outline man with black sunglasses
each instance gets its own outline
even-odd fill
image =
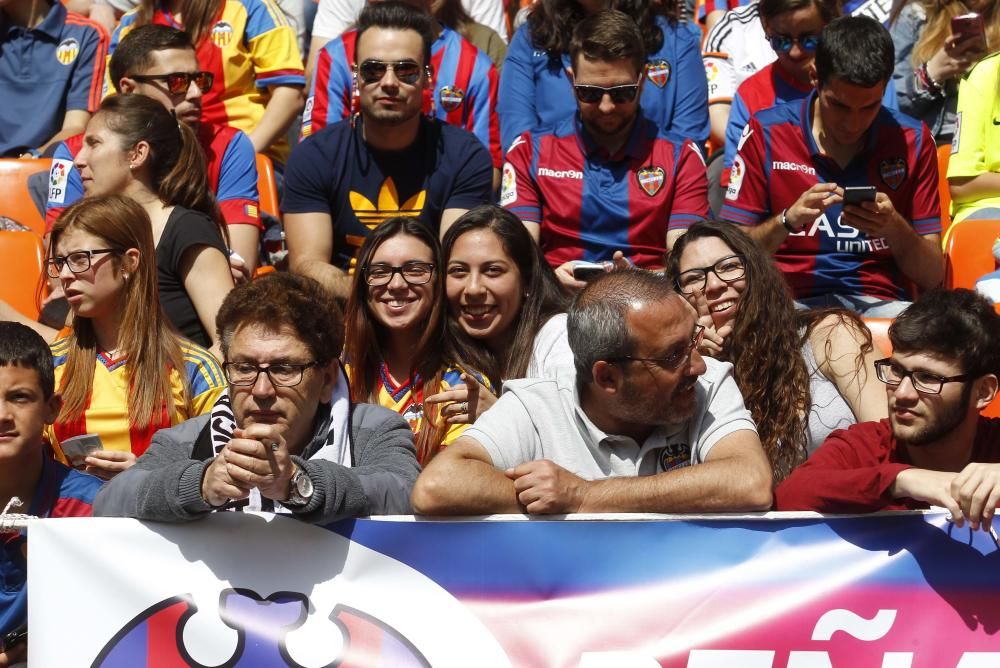
[[[348,298],[354,259],[368,233],[389,217],[413,216],[441,234],[465,211],[492,200],[493,166],[487,149],[470,131],[422,114],[424,98],[433,88],[430,63],[433,32],[430,16],[403,2],[387,1],[367,5],[359,18],[354,47],[356,90],[360,112],[350,119],[337,122],[308,137],[294,149],[285,172],[284,219],[291,269],[315,278],[340,298]]]
[[[642,270],[627,268],[598,276],[579,293],[568,312],[567,332],[576,370],[555,378],[506,381],[503,396],[451,445],[430,461],[414,487],[413,504],[418,513],[434,514],[625,512],[718,512],[764,510],[770,508],[772,474],[752,420],[732,376],[732,365],[701,357],[697,350],[703,331],[696,323],[696,313],[663,276]]]
[[[689,140],[669,135],[640,114],[639,104],[645,60],[642,36],[636,23],[624,13],[608,9],[584,19],[575,30],[570,49],[578,113],[552,128],[529,131],[517,138],[508,150],[502,176],[501,204],[517,215],[539,244],[563,285],[579,290],[584,284],[573,275],[579,261],[607,262],[622,256],[640,267],[658,268],[669,245],[692,223],[708,215],[705,163],[699,149]]]
[[[833,513],[850,513],[923,508],[932,505],[948,508],[959,527],[967,520],[972,528],[989,530],[1000,499],[1000,420],[979,414],[996,398],[1000,373],[1000,316],[986,299],[970,290],[933,291],[920,297],[895,320],[888,330],[893,349],[892,356],[876,363],[875,374],[886,385],[889,419],[861,424],[833,433],[816,452],[778,487],[776,497],[778,510],[810,510]]]
[[[147,451],[133,467],[117,476],[95,499],[95,514],[164,521],[191,521],[217,510],[258,510],[290,514],[309,523],[324,524],[347,517],[410,512],[409,494],[418,472],[411,429],[398,413],[379,406],[354,403],[338,359],[345,335],[340,308],[323,288],[311,279],[280,271],[235,288],[226,298],[217,317],[229,388],[209,413],[157,433]]]
[[[206,158],[210,184],[229,232],[231,247],[243,259],[248,275],[254,271],[259,254],[259,239],[263,226],[260,217],[257,184],[256,156],[250,138],[237,128],[202,121],[202,95],[217,84],[212,73],[199,70],[194,48],[187,33],[162,25],[144,25],[128,33],[118,45],[109,62],[109,78],[118,94],[142,94],[158,101],[194,130]],[[66,207],[83,197],[82,180],[73,162],[83,143],[83,133],[68,139],[56,150],[50,171],[46,221],[50,227]]]

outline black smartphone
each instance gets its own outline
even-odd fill
[[[976,13],[967,13],[967,14],[956,16],[951,19],[951,30],[953,35],[960,41],[973,37],[977,37],[982,41],[985,47],[985,30],[983,17]]]
[[[21,643],[26,641],[27,635],[27,623],[7,633],[0,640],[0,652],[5,652]]]
[[[877,189],[873,186],[863,186],[861,187],[845,187],[843,203],[856,205],[865,202],[875,202]]]
[[[573,270],[573,277],[579,281],[588,281],[608,271],[604,263],[593,263],[580,261],[575,264]]]

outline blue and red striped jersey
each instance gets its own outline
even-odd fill
[[[498,77],[495,66],[487,55],[451,28],[445,27],[432,45],[431,61],[434,83],[433,94],[425,97],[424,112],[452,125],[458,126],[475,134],[489,151],[496,167],[500,166],[502,157],[496,108]],[[319,54],[312,86],[303,117],[301,139],[358,111],[357,104],[353,96],[353,71],[357,30],[350,30],[326,44]]]
[[[209,186],[215,196],[225,224],[250,224],[263,229],[259,214],[256,157],[252,143],[245,133],[230,126],[201,123],[195,134],[206,158]],[[63,210],[84,196],[81,177],[74,164],[75,158],[81,149],[84,135],[80,134],[67,139],[56,148],[50,170],[46,214],[46,226],[49,231]]]
[[[552,130],[523,133],[509,149],[503,171],[501,203],[523,221],[541,225],[540,243],[550,264],[557,266],[571,260],[608,261],[618,249],[636,264],[644,268],[662,267],[668,229],[684,229],[708,215],[706,168],[700,150],[689,140],[679,140],[658,129],[652,121],[639,117],[625,146],[615,156],[607,156],[587,139],[578,117],[568,118]]]
[[[756,114],[745,129],[735,158],[721,218],[747,226],[757,225],[791,206],[803,192],[818,183],[835,183],[839,186],[874,186],[890,198],[897,212],[922,236],[941,232],[936,151],[932,135],[923,123],[883,106],[869,130],[865,148],[844,168],[820,152],[813,138],[811,111],[816,92],[803,100],[782,104]],[[790,234],[773,256],[796,298],[837,294],[871,296],[886,300],[908,299],[907,280],[895,263],[886,238],[870,238],[858,230],[840,222],[841,204],[836,204],[799,233]]]
[[[93,500],[102,485],[102,481],[93,476],[78,472],[41,454],[41,445],[38,453],[42,460],[42,469],[34,494],[26,513],[40,518],[75,517],[91,517]],[[0,582],[4,583],[0,590],[0,637],[17,628],[27,620],[27,595],[26,582],[27,570],[26,549],[27,539],[26,532],[0,533]]]

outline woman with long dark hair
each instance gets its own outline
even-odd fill
[[[875,357],[868,328],[851,312],[840,310],[797,311],[783,279],[769,257],[743,232],[727,222],[704,221],[696,223],[678,240],[668,256],[666,271],[680,293],[698,310],[700,324],[705,326],[701,353],[734,364],[734,376],[754,419],[777,484],[823,442],[830,432],[857,422],[881,419],[887,415],[884,391],[873,374]]]
[[[415,433],[418,459],[422,465],[461,434],[476,414],[492,403],[488,386],[482,387],[480,378],[460,364],[446,326],[446,306],[444,295],[444,276],[440,246],[434,233],[423,223],[408,217],[396,217],[383,222],[366,239],[359,252],[358,267],[345,314],[346,336],[343,357],[354,401],[378,404],[397,411],[406,418]],[[443,401],[426,401],[431,395],[447,394]]]
[[[203,153],[192,132],[186,125],[177,122],[162,104],[143,95],[117,95],[105,99],[87,127],[83,146],[75,160],[87,196],[125,194],[139,203],[152,226],[160,299],[169,319],[182,335],[207,348],[217,343],[215,316],[225,296],[234,287],[227,257],[227,232],[208,184]]]
[[[442,243],[447,273],[445,281],[450,313],[448,325],[453,334],[458,357],[486,374],[496,388],[506,379],[550,376],[562,368],[572,369],[573,360],[566,336],[566,310],[569,298],[536,244],[519,219],[507,210],[493,205],[484,205],[466,212],[446,232]]]
[[[540,0],[533,5],[527,22],[519,28],[511,41],[501,74],[497,110],[500,120],[501,144],[506,149],[523,132],[553,125],[574,115],[577,109],[570,73],[572,69],[569,54],[570,40],[577,25],[586,17],[606,9],[616,9],[630,16],[640,28],[647,57],[641,101],[641,113],[675,135],[703,143],[709,135],[707,79],[700,55],[701,31],[696,27],[680,20],[677,2],[653,0]]]
[[[160,305],[151,225],[143,208],[129,197],[114,196],[85,198],[67,208],[53,226],[46,266],[48,275],[60,282],[73,315],[71,334],[52,345],[56,383],[62,398],[62,407],[48,439],[60,458],[73,458],[73,448],[100,446],[83,461],[88,471],[105,478],[129,467],[147,449],[154,432],[208,411],[226,385],[220,366],[205,349],[177,335]]]

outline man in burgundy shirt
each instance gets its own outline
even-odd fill
[[[876,422],[862,423],[833,433],[809,460],[796,469],[776,490],[776,505],[779,510],[812,510],[829,513],[851,513],[920,508],[930,505],[946,507],[959,527],[968,519],[971,528],[988,530],[1000,500],[1000,419],[981,417],[980,412],[996,397],[1000,372],[1000,316],[984,298],[968,290],[928,292],[898,316],[888,331],[893,348],[892,357],[876,362],[877,377],[886,384],[889,418]]]

